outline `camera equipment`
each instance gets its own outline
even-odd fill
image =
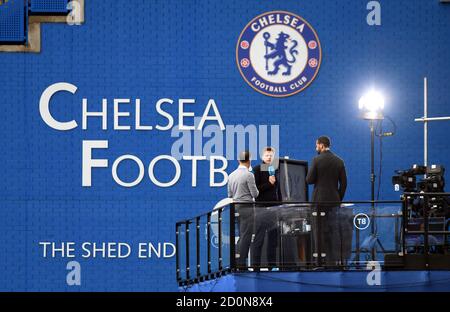
[[[404,232],[405,254],[413,258],[408,258],[411,266],[417,266],[417,259],[422,259],[413,256],[434,255],[444,255],[450,253],[447,236],[443,233],[448,230],[450,213],[449,209],[450,197],[444,192],[445,182],[444,175],[446,169],[440,165],[423,166],[413,165],[412,168],[405,170],[397,170],[396,175],[392,177],[392,183],[396,186],[396,190],[402,189],[405,193],[403,198],[406,204],[404,212],[406,217],[404,221]],[[444,262],[449,258],[442,258]],[[445,265],[439,264],[438,266],[446,267]],[[392,261],[388,258],[388,262]]]
[[[417,190],[417,184],[416,175],[424,175],[426,172],[426,168],[425,166],[415,165],[417,164],[413,165],[411,169],[405,170],[396,170],[397,175],[393,176],[392,179],[392,183],[400,188],[401,188],[406,192],[413,192]]]
[[[445,181],[444,177],[445,169],[442,165],[433,165],[429,166],[413,165],[410,169],[404,170],[395,170],[396,174],[392,178],[392,182],[399,190],[400,188],[405,192],[413,192],[418,193],[422,192],[429,193],[444,193]],[[448,200],[446,197],[438,196],[433,196],[428,198],[427,202],[428,213],[430,217],[445,217],[448,213]],[[423,198],[419,196],[420,197],[411,198],[408,202],[409,217],[416,218],[423,217],[423,213],[425,202]],[[424,177],[417,181],[417,176],[424,175]]]
[[[400,188],[405,192],[417,192],[421,191],[428,192],[443,192],[445,185],[444,175],[445,169],[442,165],[433,165],[428,167],[414,164],[410,169],[404,170],[395,170],[396,174],[392,178],[392,183]],[[417,182],[416,175],[426,175],[426,177]]]

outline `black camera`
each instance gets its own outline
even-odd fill
[[[404,192],[419,193],[423,192],[428,193],[444,193],[445,181],[444,177],[445,169],[443,166],[439,165],[424,166],[414,165],[410,169],[404,170],[395,170],[396,174],[392,178],[392,182],[397,188],[401,188]],[[427,201],[427,205],[430,216],[442,217],[448,214],[448,200],[446,197],[438,196],[433,196]],[[412,198],[408,205],[411,211],[415,217],[421,217],[423,213],[423,208],[425,203],[422,197],[412,197]],[[417,176],[423,175],[425,176],[418,181]]]
[[[445,184],[444,177],[440,175],[431,175],[417,183],[418,189],[419,191],[428,192],[443,192],[444,190]]]
[[[440,165],[423,166],[414,164],[410,169],[404,170],[396,170],[396,175],[392,176],[392,181],[393,185],[397,185],[405,192],[444,192],[445,182],[444,178],[445,168]],[[425,177],[419,181],[417,181],[417,175],[425,175]]]
[[[397,175],[392,176],[392,181],[393,185],[398,185],[403,191],[408,192],[413,192],[417,190],[417,182],[416,175],[424,175],[427,171],[427,167],[414,164],[410,169],[406,170],[397,170],[395,171]]]

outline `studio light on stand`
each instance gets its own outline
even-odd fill
[[[378,243],[382,249],[384,249],[376,234],[375,219],[375,184],[374,161],[374,152],[375,130],[375,123],[384,119],[383,112],[384,106],[385,104],[383,95],[379,92],[374,90],[371,90],[360,98],[359,103],[360,117],[365,120],[369,121],[371,140],[371,169],[370,173],[371,193],[371,238],[372,244],[371,252],[372,260],[376,260],[376,249],[375,245]]]

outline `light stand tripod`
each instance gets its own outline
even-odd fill
[[[374,90],[370,91],[359,99],[359,108],[362,112],[362,118],[369,121],[370,132],[371,136],[371,169],[370,173],[371,193],[371,215],[370,219],[371,223],[371,235],[368,240],[371,251],[371,257],[374,262],[376,259],[376,245],[378,244],[383,251],[385,251],[376,233],[376,218],[375,195],[375,184],[374,161],[375,130],[375,121],[384,119],[382,112],[384,108],[384,98],[380,93]]]
[[[375,196],[375,181],[376,177],[374,171],[374,152],[375,130],[374,123],[375,119],[370,119],[369,124],[371,136],[371,172],[370,176],[371,186],[371,240],[375,240],[372,246],[371,251],[371,255],[372,261],[376,261],[376,245],[378,244],[382,251],[384,252],[385,250],[376,232],[376,219]],[[379,120],[383,118],[380,116]]]

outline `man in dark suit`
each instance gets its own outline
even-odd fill
[[[316,150],[319,155],[314,158],[312,162],[312,165],[307,175],[307,184],[314,184],[313,198],[311,199],[315,202],[338,202],[343,200],[347,185],[347,180],[345,166],[343,160],[333,153],[331,152],[330,148],[331,142],[329,137],[325,136],[320,136],[316,142]]]
[[[273,206],[277,203],[270,203],[279,201],[279,195],[280,193],[278,179],[279,175],[278,166],[275,159],[275,149],[271,147],[267,147],[263,149],[261,156],[263,162],[253,168],[256,183],[259,193],[256,202],[260,202],[257,207],[255,239],[253,245],[253,263],[257,266],[261,265],[261,255],[265,237],[267,232],[266,250],[267,258],[267,263],[269,267],[276,267],[276,253],[278,241],[278,230],[276,226],[276,213],[265,207]]]
[[[343,200],[347,186],[347,179],[344,161],[336,155],[330,151],[331,142],[329,137],[325,136],[320,136],[316,142],[316,150],[319,155],[314,158],[306,179],[308,184],[314,184],[314,188],[312,201],[316,203],[314,207],[318,209],[318,212],[324,212],[326,216],[317,215],[321,223],[316,222],[315,236],[316,250],[319,255],[325,253],[325,262],[329,265],[334,265],[341,264],[341,260],[348,257],[348,249],[351,248],[351,241],[352,221],[349,222],[349,213],[341,208],[339,203]]]

